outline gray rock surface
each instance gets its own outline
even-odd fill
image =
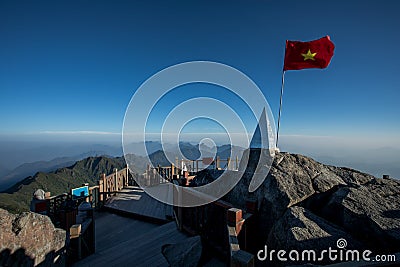
[[[260,205],[260,211],[261,223],[265,229],[270,229],[273,225],[285,212],[288,208],[301,202],[316,194],[326,192],[336,187],[346,185],[345,181],[333,171],[330,167],[317,162],[307,157],[300,155],[285,153],[276,153],[273,163],[269,172],[260,188],[253,193],[257,198]],[[237,185],[227,196],[227,200],[244,208],[244,200],[251,195],[248,192],[248,185],[252,177],[252,173],[245,173]],[[267,238],[269,232],[262,232],[263,239]]]
[[[198,266],[201,257],[202,251],[202,247],[201,240],[200,236],[195,236],[186,240],[186,241],[174,244],[167,244],[162,247],[162,252],[168,262],[172,267],[179,266],[183,266],[194,267]]]
[[[350,232],[359,239],[366,243],[377,250],[395,250],[400,248],[400,181],[377,179],[358,187],[345,187],[340,189],[334,193],[327,204],[322,211],[321,214]]]
[[[56,253],[62,251],[65,245],[66,234],[64,230],[55,228],[49,217],[31,212],[25,212],[18,215],[12,214],[0,208],[0,266],[34,266],[40,264],[43,266],[49,266],[53,265]]]
[[[398,252],[400,248],[400,181],[391,179],[379,179],[352,169],[325,165],[305,156],[287,153],[276,153],[271,169],[260,188],[253,193],[248,193],[248,186],[252,177],[252,173],[244,173],[242,178],[233,190],[226,196],[226,200],[239,207],[245,209],[245,200],[250,197],[257,197],[259,205],[259,219],[257,235],[252,238],[259,239],[260,244],[266,244],[277,249],[300,249],[313,247],[320,249],[326,249],[330,246],[334,246],[337,239],[344,238],[355,248],[366,248],[376,253],[383,252]]]
[[[307,210],[302,207],[295,206],[289,208],[279,220],[273,226],[268,237],[267,243],[273,248],[281,248],[302,250],[323,248],[326,249],[330,247],[336,248],[336,241],[341,238],[346,238],[349,245],[347,248],[361,247],[361,243],[357,241],[342,229]]]

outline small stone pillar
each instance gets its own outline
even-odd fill
[[[234,208],[230,208],[227,212],[227,224],[230,226],[235,227],[236,232],[237,236],[240,232],[242,228],[244,221],[242,217],[242,210],[240,209]]]

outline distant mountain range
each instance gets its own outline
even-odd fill
[[[0,192],[6,189],[26,177],[31,176],[38,172],[49,172],[57,170],[59,168],[71,166],[73,164],[77,161],[89,157],[98,156],[102,155],[110,157],[109,155],[103,154],[99,151],[91,151],[86,153],[85,153],[74,156],[68,157],[60,157],[47,161],[42,160],[29,163],[24,163],[20,165],[14,169],[10,171],[3,171],[3,173],[0,172]]]
[[[123,155],[122,148],[120,143],[100,144],[94,143],[72,142],[60,142],[18,141],[8,141],[0,140],[0,177],[6,175],[24,163],[32,163],[42,161],[51,161],[57,158],[63,158],[67,157],[76,158],[75,161],[78,160],[77,157],[81,156],[81,159],[90,156],[98,156],[102,155],[119,156]]]

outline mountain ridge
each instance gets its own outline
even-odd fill
[[[16,183],[29,176],[33,176],[38,172],[51,172],[56,170],[60,168],[67,167],[73,165],[77,161],[81,160],[88,157],[99,156],[114,157],[113,155],[108,153],[105,151],[92,150],[87,152],[71,156],[56,157],[50,160],[41,160],[30,162],[23,163],[14,168],[10,170],[4,170],[0,172],[0,192],[6,190],[10,187]]]
[[[0,207],[15,213],[29,210],[29,206],[32,195],[35,190],[40,189],[51,192],[52,195],[57,195],[66,192],[72,188],[82,185],[84,183],[89,183],[89,185],[96,185],[98,179],[102,173],[110,174],[115,168],[120,169],[126,167],[125,159],[122,157],[116,157],[114,158],[102,156],[100,157],[89,157],[79,161],[68,167],[64,167],[48,173],[44,172],[38,172],[34,175],[26,178],[18,182],[9,188],[4,192],[0,194]]]

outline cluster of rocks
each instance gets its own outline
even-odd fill
[[[31,212],[25,212],[18,215],[12,214],[5,210],[0,209],[0,266],[55,266],[64,264],[63,250],[65,246],[66,234],[64,230],[55,228],[49,217]]]
[[[245,172],[241,180],[225,198],[230,202],[245,209],[245,202],[249,197],[258,199],[259,215],[257,237],[261,244],[266,244],[270,249],[301,250],[309,249],[323,250],[329,247],[336,247],[337,240],[344,238],[347,242],[347,249],[367,249],[375,253],[394,253],[400,251],[400,181],[393,179],[381,179],[347,168],[342,168],[321,164],[310,158],[301,155],[286,153],[276,153],[271,169],[260,187],[254,193],[249,193],[248,188],[254,172]]]

